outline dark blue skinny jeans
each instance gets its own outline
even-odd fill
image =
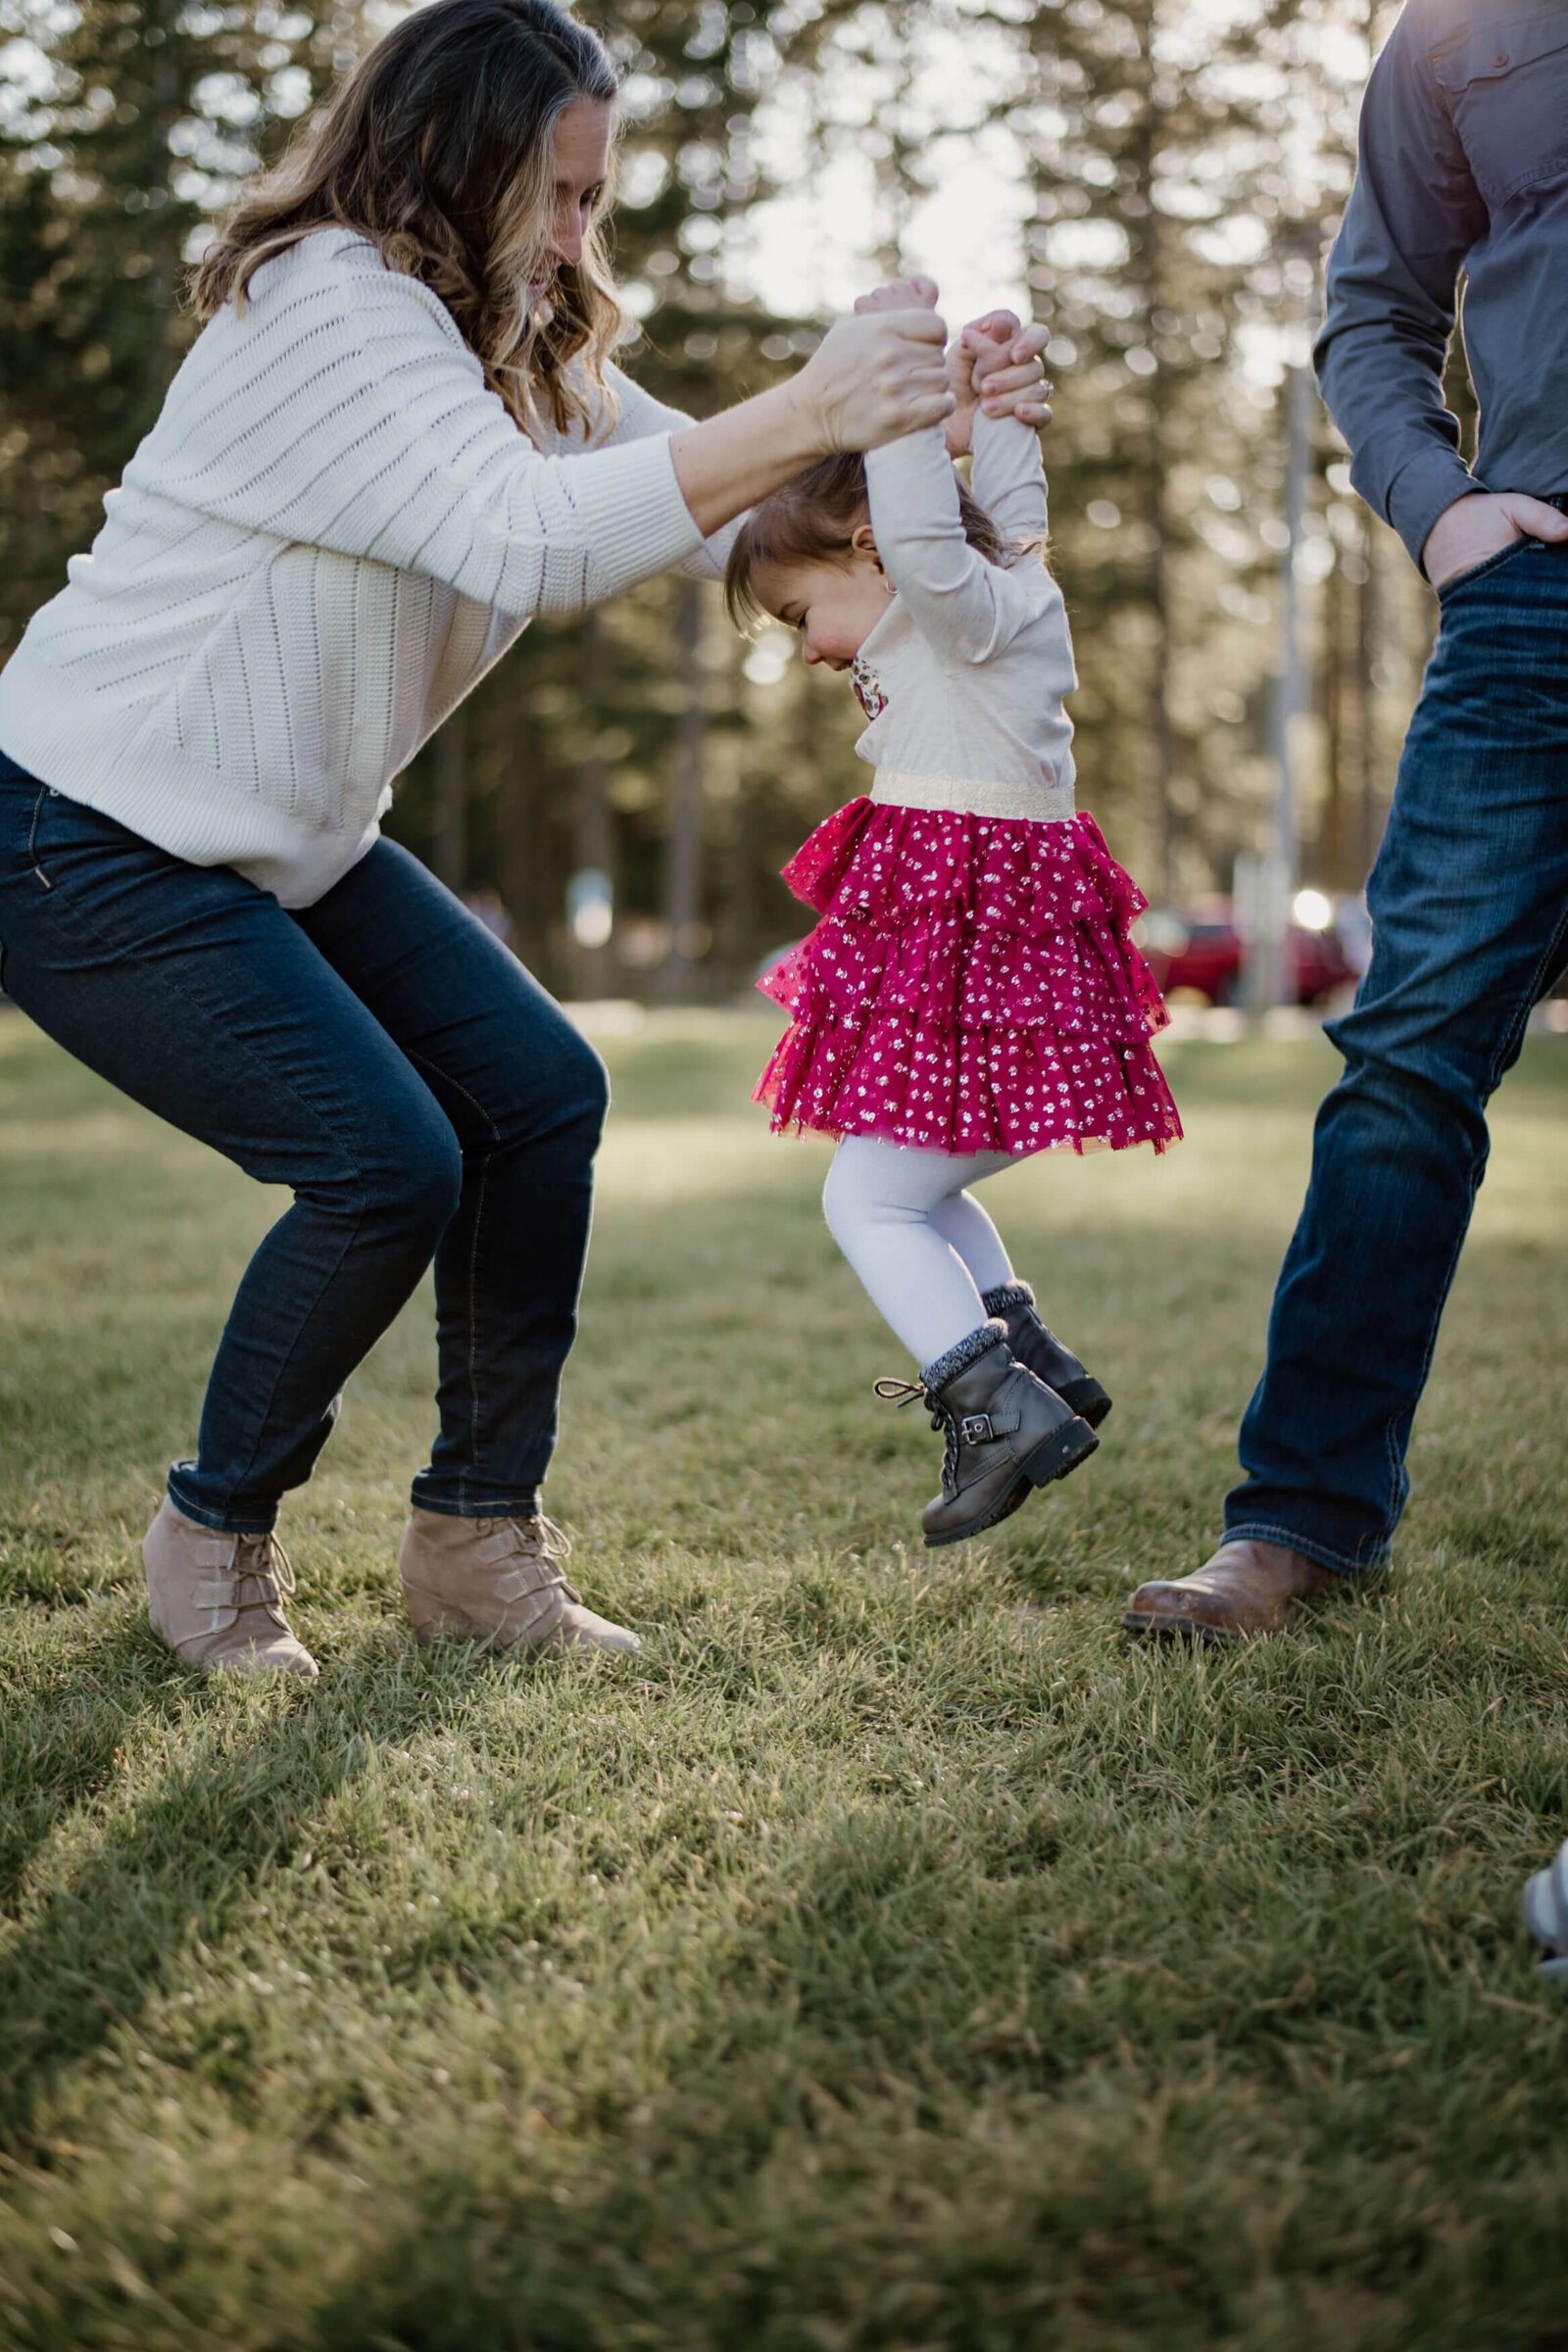
[[[1243,1481],[1226,1499],[1226,1535],[1282,1543],[1342,1573],[1384,1563],[1409,1490],[1405,1458],[1413,1416],[1428,1375],[1440,1320],[1488,1157],[1487,1101],[1518,1055],[1530,1009],[1562,970],[1568,937],[1568,553],[1527,539],[1461,575],[1443,589],[1441,627],[1403,751],[1389,825],[1369,887],[1374,955],[1352,1010],[1327,1030],[1347,1066],[1318,1112],[1310,1187],[1273,1299],[1265,1371],[1241,1427]]]
[[[294,1202],[264,1240],[242,1281],[210,1376],[195,1458],[172,1465],[169,1494],[186,1516],[226,1533],[270,1530],[283,1493],[306,1482],[334,1422],[343,1385],[435,1260],[440,1433],[413,1491],[417,1505],[461,1518],[531,1513],[554,1446],[561,1370],[571,1345],[591,1213],[592,1164],[609,1097],[601,1061],[511,954],[403,849],[382,840],[317,905],[293,912],[229,869],[189,866],[0,758],[0,974],[6,993],[49,1035],[123,1092],[265,1182],[291,1187]]]

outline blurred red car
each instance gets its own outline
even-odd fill
[[[1185,989],[1204,996],[1212,1005],[1231,1004],[1239,1000],[1244,957],[1242,942],[1233,922],[1229,902],[1219,900],[1195,910],[1152,909],[1139,923],[1137,937],[1163,994]],[[1321,927],[1293,921],[1287,937],[1295,978],[1295,1002],[1302,1006],[1316,1004],[1357,980],[1364,967],[1359,930],[1365,919],[1355,902],[1346,902],[1338,910],[1322,900],[1329,918]]]

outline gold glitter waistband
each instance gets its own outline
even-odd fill
[[[1076,813],[1073,784],[1023,784],[982,780],[938,773],[878,768],[868,797],[875,803],[999,818],[1046,822],[1066,820]]]

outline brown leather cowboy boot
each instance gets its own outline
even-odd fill
[[[167,1496],[144,1539],[143,1553],[152,1625],[181,1659],[207,1673],[222,1669],[252,1674],[276,1672],[307,1680],[318,1677],[317,1663],[289,1627],[282,1598],[295,1588],[285,1551],[273,1535],[238,1535],[210,1530],[182,1515]]]
[[[1000,1522],[1021,1506],[1031,1489],[1064,1477],[1099,1446],[1093,1431],[1024,1366],[1014,1361],[1001,1321],[989,1321],[922,1372],[918,1382],[877,1381],[874,1393],[905,1404],[919,1398],[931,1409],[932,1427],[946,1433],[941,1492],[921,1513],[926,1547],[965,1540]]]
[[[982,1300],[989,1316],[1002,1319],[1006,1324],[1008,1343],[1014,1357],[1056,1394],[1089,1427],[1098,1429],[1111,1409],[1112,1400],[1100,1382],[1089,1374],[1081,1361],[1045,1326],[1037,1311],[1034,1292],[1027,1283],[1015,1282],[983,1294]]]
[[[636,1635],[588,1609],[564,1578],[563,1567],[571,1545],[562,1530],[541,1514],[512,1518],[459,1518],[415,1507],[403,1537],[399,1556],[400,1577],[417,1640],[426,1644],[447,1637],[474,1642],[502,1650],[520,1645],[540,1650],[578,1646],[635,1655],[643,1646]]]
[[[1341,1585],[1341,1576],[1290,1547],[1248,1538],[1224,1542],[1204,1565],[1184,1580],[1148,1582],[1136,1591],[1121,1622],[1131,1634],[1224,1643],[1246,1636],[1267,1636],[1282,1630],[1298,1605]]]

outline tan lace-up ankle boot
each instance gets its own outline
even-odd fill
[[[211,1530],[183,1516],[167,1496],[142,1544],[152,1625],[181,1659],[207,1673],[222,1669],[252,1674],[275,1672],[310,1681],[318,1675],[316,1661],[291,1631],[282,1598],[294,1591],[294,1578],[285,1553],[274,1535],[236,1535]]]
[[[563,1565],[571,1548],[563,1531],[542,1514],[515,1518],[459,1518],[415,1507],[400,1546],[399,1571],[416,1638],[425,1644],[447,1638],[478,1642],[500,1650],[521,1645],[541,1650],[576,1645],[636,1656],[642,1645],[636,1635],[589,1610],[564,1579]]]

